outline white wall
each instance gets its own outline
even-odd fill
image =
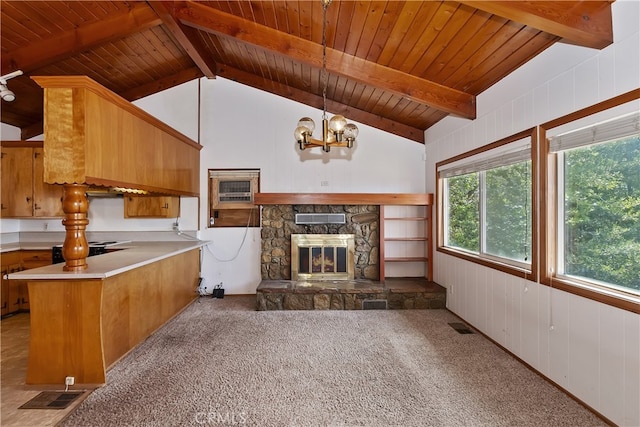
[[[223,168],[259,168],[261,172],[261,192],[304,192],[321,193],[360,192],[383,193],[425,191],[423,145],[357,123],[360,131],[356,148],[351,151],[333,149],[328,155],[322,155],[315,151],[307,150],[301,155],[297,149],[293,134],[298,120],[305,115],[311,117],[318,125],[321,119],[321,111],[221,78],[202,81],[202,104],[201,137],[204,148],[201,152],[201,192],[206,195],[208,169]],[[201,239],[214,241],[205,253],[204,271],[206,280],[212,284],[223,283],[224,288],[231,293],[253,293],[260,282],[260,229],[230,228],[208,229],[207,196],[201,201],[200,220]],[[328,185],[322,186],[321,181],[326,181]]]
[[[293,135],[298,119],[308,115],[319,125],[322,111],[221,78],[190,82],[137,101],[136,105],[203,145],[201,152],[201,199],[182,197],[180,220],[181,230],[199,230],[199,238],[213,242],[204,250],[203,277],[211,285],[222,282],[227,294],[253,294],[260,281],[260,251],[261,241],[259,228],[208,228],[208,189],[207,170],[215,168],[259,168],[261,172],[261,192],[323,192],[419,193],[425,191],[424,145],[395,136],[358,123],[360,134],[354,150],[334,149],[327,155],[318,150],[307,150],[302,154],[297,150]],[[171,231],[174,219],[123,219],[123,199],[90,199],[88,231]],[[14,231],[45,231],[65,231],[59,220],[26,220],[0,220],[1,227]]]
[[[435,251],[434,258],[435,281],[448,288],[448,308],[594,409],[618,425],[640,426],[640,319],[639,315],[531,282]],[[427,172],[427,192],[435,192],[435,166],[437,162],[533,126],[640,87],[640,2],[619,0],[612,4],[615,43],[602,51],[561,44],[556,44],[491,88],[477,97],[478,118],[473,121],[451,118],[444,120],[426,132]]]

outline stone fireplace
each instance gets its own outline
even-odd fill
[[[350,234],[291,234],[291,280],[354,280],[354,235]]]
[[[292,279],[292,270],[296,270],[299,276],[300,262],[292,268],[292,235],[353,235],[353,256],[347,258],[347,268],[349,276],[343,280],[356,279],[378,281],[380,277],[379,260],[379,205],[313,205],[283,204],[281,205],[264,205],[262,209],[262,225],[261,274],[263,280],[311,280],[306,277]],[[295,215],[304,213],[332,213],[345,215],[345,222],[338,224],[333,223],[319,224],[296,224]],[[332,276],[336,272],[332,272],[324,277],[314,277],[320,280],[342,280],[342,277]],[[339,244],[328,247],[343,246]]]

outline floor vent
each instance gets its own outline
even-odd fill
[[[387,300],[363,300],[362,303],[362,310],[385,310],[388,308],[388,304]]]
[[[473,332],[466,324],[462,323],[449,323],[450,326],[459,333],[462,334],[473,334]]]
[[[65,409],[80,396],[84,394],[84,391],[45,391],[40,393],[36,396],[18,408],[21,409]]]
[[[295,224],[346,224],[346,215],[343,213],[303,213],[295,215]]]

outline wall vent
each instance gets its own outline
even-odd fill
[[[385,298],[385,300],[363,300],[362,303],[362,310],[387,310],[388,308],[388,302]]]
[[[346,224],[346,215],[343,213],[303,213],[301,214],[295,214],[295,224]]]

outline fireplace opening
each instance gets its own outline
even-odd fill
[[[354,256],[354,234],[291,234],[291,251],[292,255],[291,272],[291,280],[353,280],[355,267]]]

